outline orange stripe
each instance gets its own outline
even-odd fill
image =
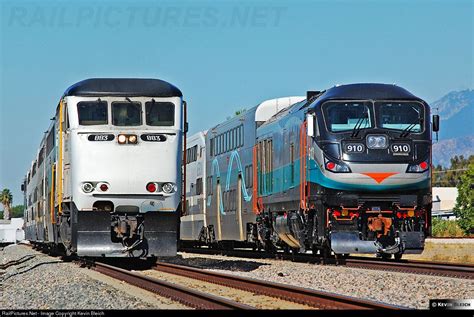
[[[303,210],[307,210],[306,205],[306,130],[307,122],[305,121],[301,124],[300,129],[300,208]]]
[[[382,182],[387,178],[393,175],[397,174],[399,173],[362,173],[362,174],[370,177],[376,181],[377,183],[381,183]]]
[[[253,196],[252,200],[253,212],[258,215],[260,211],[259,211],[257,203],[258,197],[258,179],[257,158],[257,150],[258,144],[256,144],[253,148],[253,155],[252,159],[253,169]]]

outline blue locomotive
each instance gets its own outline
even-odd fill
[[[399,86],[384,84],[351,84],[332,87],[324,91],[308,92],[306,97],[290,97],[268,100],[249,110],[208,130],[199,133],[200,137],[191,137],[188,149],[193,158],[187,162],[188,175],[194,175],[186,184],[187,200],[185,213],[181,219],[181,241],[195,244],[214,244],[260,248],[273,251],[281,249],[303,252],[309,250],[327,256],[332,253],[340,255],[363,253],[399,258],[405,253],[419,253],[423,251],[425,238],[431,234],[431,137],[439,128],[439,116],[430,116],[430,108],[426,102]]]

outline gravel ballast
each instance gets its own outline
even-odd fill
[[[57,257],[52,257],[22,245],[10,245],[0,251],[0,265],[13,260],[17,260],[29,255],[35,256],[22,263],[0,270],[0,310],[7,309],[102,309],[186,309],[187,307],[166,298],[160,297],[132,286],[105,276],[89,269],[81,268],[76,264],[62,261]]]
[[[279,260],[263,259],[245,259],[227,256],[186,253],[180,253],[178,258],[160,260],[182,265],[186,265],[218,272],[286,284],[360,298],[388,303],[415,309],[429,309],[429,299],[474,299],[474,281],[472,280],[402,273],[354,268],[348,268],[341,266],[328,266]]]
[[[374,300],[415,309],[428,309],[429,299],[474,299],[474,281],[463,279],[402,273],[310,264],[268,259],[248,259],[216,255],[208,255],[188,253],[180,253],[174,258],[161,258],[162,261],[201,268],[208,270],[302,287],[370,300]],[[82,268],[73,263],[61,261],[59,257],[52,257],[22,245],[12,245],[0,250],[0,264],[23,258],[27,259],[22,263],[0,270],[0,309],[190,309],[185,306],[165,298],[153,294],[88,269]]]

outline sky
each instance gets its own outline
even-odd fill
[[[305,95],[307,90],[322,90],[338,84],[361,82],[396,83],[430,103],[451,91],[473,88],[474,1],[284,1],[280,0],[228,1],[48,1],[1,0],[0,46],[0,189],[8,188],[13,192],[13,205],[22,203],[20,184],[38,150],[40,141],[49,125],[60,97],[67,87],[86,78],[101,77],[131,77],[164,79],[180,88],[188,105],[188,116],[191,133],[207,129],[223,121],[237,109],[250,108],[267,99],[293,95]]]

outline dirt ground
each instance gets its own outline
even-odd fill
[[[464,264],[474,264],[474,239],[455,239],[451,240],[447,239],[427,239],[425,243],[425,248],[422,254],[417,255],[409,254],[403,255],[403,259],[431,261],[448,262]]]

